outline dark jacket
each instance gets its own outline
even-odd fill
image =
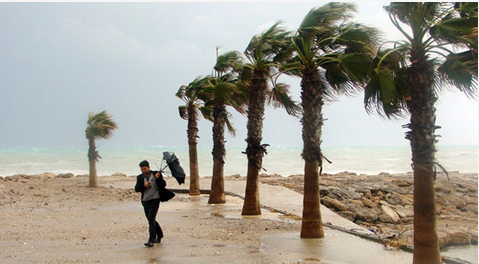
[[[146,177],[144,174],[139,174],[137,177],[137,181],[135,187],[135,191],[137,192],[141,192],[141,200],[143,200],[143,195],[146,188],[144,185],[144,181]],[[157,180],[156,178],[158,190],[159,190],[161,194],[162,189],[165,189],[166,185],[165,179],[164,181],[161,171],[160,173],[160,176]],[[152,171],[150,172],[154,174],[152,175],[157,175],[155,174],[159,171]]]

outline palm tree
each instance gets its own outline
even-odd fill
[[[306,15],[292,40],[292,44],[296,53],[293,61],[286,70],[293,74],[301,77],[302,123],[303,152],[302,156],[305,161],[303,213],[301,232],[301,238],[322,238],[324,234],[320,209],[319,186],[319,178],[323,165],[323,155],[321,151],[321,133],[324,122],[322,111],[325,100],[332,98],[335,93],[346,92],[353,92],[364,83],[370,59],[376,31],[356,23],[348,22],[356,8],[354,4],[344,3],[328,3],[318,8],[314,8]]]
[[[259,173],[262,167],[262,161],[263,157],[266,153],[266,147],[269,144],[262,144],[262,133],[265,105],[267,102],[275,107],[284,106],[288,113],[295,115],[298,111],[298,107],[288,95],[288,86],[275,82],[279,75],[277,70],[280,64],[287,58],[288,50],[288,40],[290,33],[279,27],[280,21],[265,31],[260,34],[254,35],[244,53],[249,61],[245,68],[247,74],[242,75],[249,79],[246,88],[249,94],[248,99],[248,109],[247,114],[248,120],[247,125],[248,135],[246,140],[247,144],[246,152],[248,159],[248,169],[244,203],[242,211],[242,215],[260,215],[261,213],[259,194]],[[272,78],[273,88],[268,85],[268,79]]]
[[[209,80],[205,77],[198,77],[187,86],[181,86],[176,94],[176,96],[184,101],[185,105],[179,107],[179,113],[181,118],[188,120],[187,131],[189,151],[190,182],[189,195],[200,195],[200,185],[199,178],[198,157],[197,152],[198,124],[199,114],[202,109],[204,109],[203,102],[199,97],[199,95],[207,84]]]
[[[410,113],[410,123],[403,127],[410,129],[405,136],[410,142],[412,154],[412,164],[414,175],[414,246],[413,263],[442,263],[436,229],[436,217],[434,184],[436,167],[435,157],[437,137],[434,132],[439,128],[435,123],[435,103],[437,99],[437,90],[444,85],[453,85],[470,96],[475,97],[477,90],[477,46],[478,36],[477,3],[400,2],[385,7],[392,22],[407,40],[396,42],[393,48],[380,50],[370,73],[371,79],[365,90],[365,107],[370,112],[375,106],[380,114],[389,118],[406,113]]]
[[[227,110],[226,106],[231,106],[244,115],[244,101],[245,103],[244,93],[239,89],[238,82],[238,73],[243,67],[240,53],[236,51],[230,51],[218,56],[212,75],[209,79],[209,83],[202,98],[207,107],[211,107],[212,111],[211,115],[213,122],[213,149],[212,153],[213,157],[213,173],[211,186],[211,190],[208,203],[215,204],[225,203],[224,178],[224,159],[226,154],[224,133],[226,127],[234,136],[234,129],[229,119],[231,115]]]
[[[97,174],[96,167],[96,163],[101,158],[96,149],[95,139],[108,139],[112,134],[113,130],[117,129],[117,125],[111,116],[105,110],[99,113],[90,112],[87,123],[87,127],[85,131],[86,135],[89,145],[88,155],[89,161],[89,187],[99,187]]]

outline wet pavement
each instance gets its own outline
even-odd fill
[[[308,263],[329,263],[333,264],[360,263],[393,263],[398,264],[412,263],[412,253],[393,249],[386,249],[382,244],[372,241],[377,237],[374,233],[338,215],[325,206],[321,205],[322,220],[325,226],[325,239],[301,239],[298,233],[283,233],[261,237],[261,245],[260,249],[238,247],[227,243],[212,245],[202,244],[206,247],[221,247],[223,253],[230,251],[240,255],[247,254],[247,259],[228,259],[228,254],[221,256],[213,256],[177,255],[167,259],[151,259],[151,263],[182,263],[186,261],[196,263]],[[261,218],[270,218],[281,219],[285,215],[294,216],[289,219],[300,219],[302,212],[303,195],[284,187],[265,184],[260,184],[260,201],[263,208]],[[225,181],[225,189],[228,194],[234,196],[228,198],[229,202],[233,199],[240,199],[234,204],[242,204],[242,200],[245,190],[245,181],[236,181]],[[178,192],[187,192],[190,183],[179,186],[174,178],[166,177],[167,187]],[[231,210],[225,215],[219,215],[226,218],[241,218],[241,207],[236,210]],[[201,178],[201,190],[207,192],[211,185],[211,178]],[[197,242],[190,244],[186,241],[180,242],[168,242],[173,246],[198,247]],[[117,188],[132,188],[120,184],[111,184]],[[170,244],[162,244],[160,248],[168,248]],[[472,257],[471,263],[477,263],[477,258]]]

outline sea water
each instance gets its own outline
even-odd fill
[[[56,147],[54,148],[8,148],[0,149],[0,176],[8,176],[17,174],[64,173],[72,173],[76,175],[88,174],[88,167],[87,148],[78,148]],[[411,149],[407,146],[367,147],[327,147],[323,148],[323,155],[333,163],[324,162],[323,172],[332,174],[346,171],[361,174],[377,174],[383,172],[392,173],[403,173],[411,171]],[[189,174],[189,162],[188,147],[174,147],[152,146],[150,147],[101,147],[97,148],[101,157],[100,161],[97,165],[98,175],[103,176],[120,172],[129,175],[137,175],[139,171],[138,165],[141,160],[148,160],[152,169],[162,168],[166,165],[162,158],[162,153],[166,151],[175,153],[186,173]],[[263,160],[263,173],[287,176],[304,173],[304,162],[301,157],[302,147],[273,146],[268,148],[268,153]],[[437,146],[436,160],[448,171],[458,171],[464,173],[478,173],[478,146]],[[242,153],[246,147],[227,147],[227,152],[224,169],[225,175],[238,175],[245,176],[247,172],[247,156]],[[211,176],[213,161],[210,147],[204,147],[198,146],[199,170],[201,176]]]

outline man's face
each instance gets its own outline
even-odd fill
[[[141,172],[146,175],[149,173],[150,169],[149,167],[141,167]]]

